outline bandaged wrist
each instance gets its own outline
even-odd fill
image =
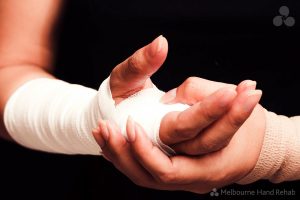
[[[278,115],[272,112],[265,110],[266,120],[266,127],[265,136],[262,148],[260,154],[259,158],[254,169],[245,177],[237,183],[244,184],[248,184],[256,181],[262,179],[266,179],[272,182],[277,183],[284,181],[299,180],[300,178],[300,161],[299,163],[300,153],[299,147],[300,145],[300,116],[289,118],[282,115]]]
[[[168,152],[172,151],[159,141],[159,128],[161,119],[167,112],[176,111],[181,111],[188,106],[178,104],[170,106],[159,103],[159,99],[164,93],[155,87],[141,91],[127,99],[126,99],[116,106],[112,98],[109,85],[109,79],[106,79],[101,85],[98,92],[95,90],[75,84],[70,84],[59,80],[44,78],[40,78],[28,82],[16,90],[7,102],[4,113],[4,122],[7,130],[14,140],[25,147],[48,152],[70,154],[85,154],[98,155],[101,150],[97,144],[91,132],[93,128],[97,127],[97,122],[100,118],[110,120],[115,122],[120,126],[122,133],[126,136],[125,128],[127,119],[129,115],[144,127],[150,139],[157,145]]]

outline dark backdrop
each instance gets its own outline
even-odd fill
[[[299,27],[300,19],[299,15],[300,9],[298,0],[231,1],[211,0],[184,0],[121,1],[74,0],[67,1],[55,36],[57,40],[55,69],[55,75],[64,80],[85,85],[97,89],[102,80],[107,77],[114,66],[126,58],[139,48],[150,42],[161,33],[169,40],[169,53],[166,63],[153,77],[154,82],[162,89],[167,90],[178,85],[190,76],[197,76],[208,79],[236,84],[245,79],[252,79],[258,81],[258,87],[264,91],[261,102],[264,107],[279,114],[291,116],[300,114],[300,97],[299,92],[300,80],[297,72],[300,65]],[[0,195],[11,199],[15,197],[45,199],[194,199],[214,198],[207,195],[197,195],[186,192],[176,192],[158,191],[142,188],[134,185],[111,165],[102,158],[90,156],[72,156],[58,155],[36,152],[2,141],[0,145],[1,169],[0,183],[1,181]],[[275,188],[295,190],[298,197],[300,194],[299,181],[273,185],[264,180],[247,186],[232,185],[228,187],[238,190],[254,190],[259,189],[270,190]],[[278,9],[286,4],[290,10],[290,14],[296,21],[295,26],[289,27],[283,25],[279,27],[274,26],[272,21],[275,16],[279,14]]]

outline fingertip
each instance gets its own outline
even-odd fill
[[[100,126],[100,131],[101,131],[103,138],[106,142],[109,140],[109,134],[110,136],[109,131],[107,126],[107,122],[102,120],[100,122],[99,128]]]
[[[100,128],[101,127],[98,127],[92,131],[92,133],[97,143],[100,147],[102,149],[105,147],[106,143],[106,142],[103,137],[103,134]]]
[[[240,93],[247,90],[254,90],[256,88],[257,82],[252,80],[245,80],[243,81],[238,85],[236,89],[238,93]]]
[[[247,112],[251,112],[259,102],[262,96],[262,90],[249,90],[245,92],[245,98],[246,98],[243,103],[242,101],[241,103],[243,106],[244,111]]]
[[[138,146],[142,146],[144,150],[145,148],[146,150],[146,148],[150,143],[152,147],[152,142],[148,139],[144,129],[139,123],[135,123],[133,129],[134,127],[135,137],[135,141],[136,147]]]
[[[147,49],[147,52],[149,56],[150,59],[151,57],[151,62],[152,62],[156,63],[156,67],[157,66],[163,65],[162,64],[166,58],[168,50],[168,42],[166,38],[163,36],[161,35],[159,36],[151,42]],[[153,59],[154,58],[156,59]]]
[[[131,116],[128,116],[126,127],[127,136],[128,142],[132,142],[131,143],[135,141],[136,136],[135,135],[135,124],[136,124],[133,120]]]
[[[100,133],[100,129],[101,128],[97,127],[91,131],[93,132],[91,133],[96,133],[94,134]]]
[[[262,90],[250,90],[247,92],[247,96],[254,99],[254,101],[256,101],[258,103],[262,96]]]

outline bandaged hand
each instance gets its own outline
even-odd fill
[[[163,106],[169,108],[160,113],[157,105],[161,106],[164,105],[158,102],[163,93],[154,87],[149,77],[161,66],[166,58],[168,49],[167,41],[164,37],[160,36],[150,44],[140,49],[122,63],[115,67],[110,76],[110,81],[104,81],[98,91],[80,85],[72,84],[59,80],[51,78],[36,78],[26,82],[14,91],[5,105],[4,116],[4,121],[7,131],[13,140],[22,145],[32,149],[55,153],[76,154],[87,154],[98,155],[101,151],[92,134],[92,129],[96,127],[99,119],[105,119],[113,116],[121,117],[120,126],[122,125],[122,118],[127,118],[128,114],[134,114],[127,111],[134,111],[134,105],[138,105],[138,101],[132,102],[135,97],[127,98],[140,91],[140,94],[148,91],[150,98],[146,98],[148,103],[143,102],[144,106],[140,104],[139,108],[144,109],[143,117],[149,117],[145,126],[155,130],[154,124],[160,125],[160,119],[166,112],[179,110],[174,106]],[[150,131],[149,137],[156,140],[155,131]],[[119,108],[126,104],[125,108],[121,109]],[[156,115],[152,117],[150,111]],[[128,104],[132,109],[127,109]],[[121,112],[115,112],[115,108]],[[119,104],[118,109],[114,106]],[[180,106],[180,111],[184,108]],[[120,103],[124,100],[123,104]]]
[[[161,152],[146,136],[147,134],[141,125],[130,118],[126,127],[129,141],[120,135],[121,130],[115,125],[108,121],[101,121],[98,129],[93,132],[100,138],[104,157],[136,184],[145,187],[163,190],[182,190],[200,193],[206,193],[210,191],[214,188],[218,188],[241,180],[253,170],[259,157],[263,142],[265,127],[265,120],[263,108],[258,103],[262,93],[260,90],[255,90],[255,82],[251,81],[244,81],[237,86],[220,83],[194,77],[187,80],[176,89],[169,92],[163,97],[163,101],[171,103],[175,102],[184,102],[193,105],[185,111],[178,114],[185,113],[200,101],[199,110],[204,111],[198,113],[198,118],[186,120],[182,126],[189,127],[195,124],[204,128],[198,132],[193,129],[188,129],[190,134],[183,134],[184,138],[179,134],[175,134],[173,138],[160,138],[164,141],[181,141],[170,146],[179,154],[169,157]],[[227,111],[220,117],[216,113],[218,104],[223,101],[223,95],[218,95],[224,91],[223,87],[235,90],[237,94]],[[198,124],[192,122],[202,117],[209,116],[208,120],[198,121]],[[171,114],[167,114],[162,121],[161,128],[162,129],[167,118]],[[213,123],[206,123],[211,120]],[[186,133],[183,129],[182,133]]]
[[[254,91],[257,82],[248,80],[243,82],[237,87],[234,85],[210,81],[194,77],[188,78],[182,85],[166,94],[156,88],[149,78],[163,62],[158,62],[157,65],[152,65],[155,60],[145,57],[146,54],[145,47],[135,53],[124,62],[117,66],[113,71],[110,78],[104,81],[100,89],[100,103],[104,103],[107,110],[102,115],[102,120],[106,120],[112,122],[120,128],[121,132],[128,140],[126,132],[126,122],[129,116],[143,127],[148,136],[152,141],[157,146],[168,155],[175,155],[175,149],[177,153],[183,153],[191,155],[196,155],[208,153],[225,147],[230,141],[233,135],[248,117],[251,113],[259,99],[252,103],[249,107],[247,111],[242,111],[241,107],[248,96],[245,91],[250,90]],[[118,93],[118,91],[124,91],[124,84],[118,84],[121,80],[132,83],[134,90],[130,89],[126,95]],[[166,58],[162,56],[166,51],[167,44],[165,38],[157,38],[162,41],[161,47],[162,49],[158,55],[163,57],[162,61]],[[99,127],[94,130],[95,137],[100,146],[104,144],[103,139],[97,132],[99,132]],[[216,126],[212,131],[206,128],[210,126]],[[134,71],[134,74],[128,73]]]
[[[160,147],[166,154],[173,154],[173,150],[165,145],[173,145],[185,139],[196,136],[203,127],[201,121],[206,120],[208,124],[214,121],[203,114],[206,103],[197,103],[189,107],[190,102],[166,105],[159,101],[165,92],[158,90],[150,80],[150,76],[158,70],[166,59],[168,48],[167,40],[161,35],[150,44],[140,49],[122,63],[115,67],[109,78],[102,83],[98,91],[78,85],[70,84],[56,79],[42,78],[32,80],[19,87],[10,98],[5,108],[4,119],[5,125],[11,137],[20,144],[26,147],[49,152],[71,154],[89,154],[98,155],[101,151],[92,133],[92,129],[96,127],[99,119],[110,120],[118,125],[123,135],[127,136],[125,128],[127,119],[130,116],[144,127],[148,136],[156,146]],[[227,88],[215,94],[215,99],[222,100],[218,106],[216,102],[210,105],[216,106],[213,112],[221,116],[229,107],[236,95],[235,89]],[[101,145],[100,139],[95,135],[97,141]]]
[[[156,88],[149,78],[152,74],[163,62],[153,65],[156,60],[152,60],[150,56],[147,59],[147,49],[142,48],[125,61],[116,67],[113,71],[110,78],[103,82],[100,88],[99,102],[101,108],[105,107],[102,113],[102,120],[106,120],[112,122],[120,128],[122,133],[128,140],[126,132],[126,122],[129,116],[143,127],[149,138],[168,155],[175,154],[174,147],[178,153],[186,153],[192,155],[202,154],[217,150],[227,145],[237,128],[247,119],[254,107],[249,107],[248,111],[239,113],[241,104],[247,96],[243,90],[255,90],[255,82],[251,81],[244,81],[237,88],[233,85],[204,80],[197,78],[189,78],[176,90],[169,91],[162,100],[164,93]],[[215,122],[220,121],[215,125],[220,129],[232,123],[227,121],[231,119],[233,115],[236,126],[226,130],[228,133],[222,135],[208,132],[203,134],[204,129]],[[118,91],[125,91],[124,84],[118,84],[121,80],[128,83],[131,82],[134,89],[120,95]],[[164,49],[158,55],[166,53],[167,44],[165,38],[158,38],[162,43],[160,48]],[[101,147],[103,140],[98,134],[94,134]],[[169,101],[167,105],[161,101]],[[172,148],[166,146],[171,144]],[[175,97],[172,101],[169,98]],[[134,74],[128,73],[134,71]],[[94,131],[98,132],[99,128]]]
[[[98,91],[80,85],[72,84],[59,80],[51,78],[36,78],[26,82],[14,91],[5,105],[4,116],[4,121],[7,131],[13,140],[22,145],[32,149],[55,153],[76,154],[87,154],[98,155],[101,151],[92,134],[92,129],[96,127],[99,119],[109,119],[115,121],[120,127],[124,129],[128,116],[132,115],[135,119],[140,121],[149,133],[148,137],[159,147],[163,146],[159,139],[160,122],[167,113],[186,109],[189,106],[180,104],[176,105],[165,105],[159,102],[160,98],[164,93],[160,91],[151,83],[150,76],[158,70],[161,66],[166,58],[168,49],[167,41],[164,37],[160,36],[150,44],[142,48],[116,67],[112,72],[109,79],[103,82]],[[121,132],[126,136],[126,131]]]

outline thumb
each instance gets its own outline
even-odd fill
[[[113,99],[122,99],[127,97],[142,89],[147,87],[151,87],[152,84],[150,79],[151,75],[155,73],[163,64],[167,56],[168,48],[168,44],[167,40],[163,36],[159,36],[149,44],[143,47],[137,51],[132,55],[114,68],[111,74],[110,83]]]

